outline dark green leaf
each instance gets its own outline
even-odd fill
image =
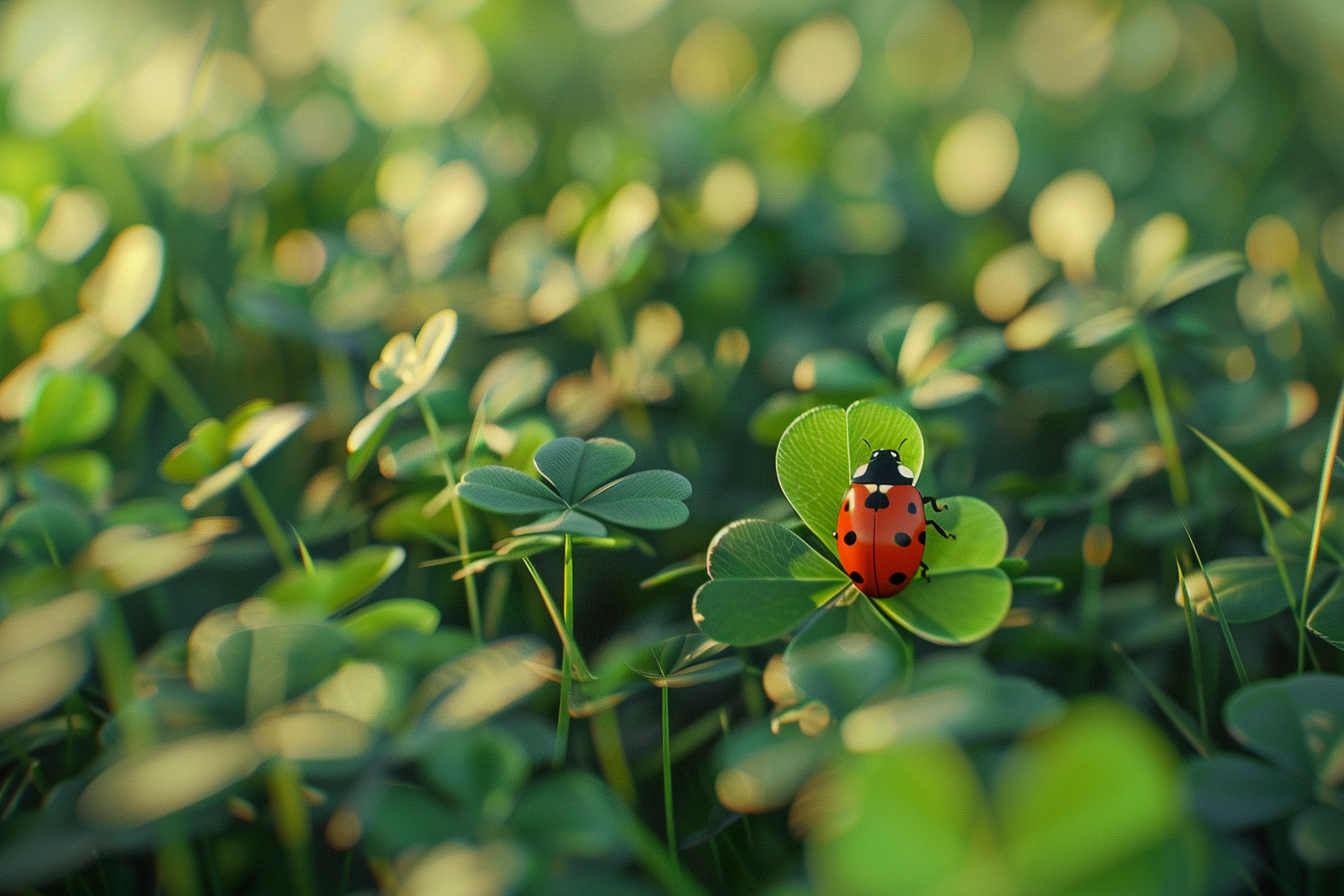
[[[683,501],[691,495],[691,485],[685,477],[669,470],[647,470],[628,475],[591,494],[580,502],[576,509],[623,527],[651,529],[667,529],[679,525],[689,517],[689,511]]]
[[[1305,805],[1312,798],[1304,782],[1282,769],[1249,757],[1225,754],[1192,761],[1187,765],[1186,774],[1193,807],[1200,817],[1213,828],[1224,830],[1241,830],[1264,825]]]
[[[565,505],[561,498],[539,481],[516,470],[500,466],[487,466],[468,471],[463,477],[457,488],[459,496],[469,503],[493,512],[511,514],[524,514],[554,511],[563,509]]]
[[[1293,819],[1290,834],[1294,850],[1308,864],[1316,866],[1337,866],[1344,863],[1344,812],[1338,808],[1317,803],[1304,809]]]
[[[1238,557],[1213,560],[1204,565],[1204,575],[1191,574],[1186,577],[1186,584],[1193,606],[1200,615],[1209,619],[1217,619],[1209,592],[1209,583],[1213,586],[1222,615],[1230,623],[1248,623],[1265,619],[1288,608],[1288,600],[1275,560],[1267,557]],[[1300,581],[1302,573],[1300,567],[1289,567],[1290,580],[1295,577]]]
[[[801,539],[778,524],[756,520],[741,520],[722,529],[711,543],[708,564],[712,579],[697,591],[692,612],[703,633],[716,640],[736,645],[761,643],[776,638],[802,622],[807,615],[850,583],[844,573],[812,550]]]
[[[918,577],[901,592],[893,597],[876,602],[879,609],[920,637],[940,644],[965,644],[984,638],[993,632],[1005,618],[1011,603],[1012,587],[1008,577],[998,568],[981,568],[931,574],[928,581]]]
[[[635,452],[629,445],[613,439],[601,438],[584,440],[573,437],[563,437],[551,441],[537,449],[533,460],[537,468],[568,504],[576,504],[594,490],[628,468],[635,461]]]

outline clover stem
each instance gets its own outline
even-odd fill
[[[270,546],[281,566],[285,571],[298,569],[299,565],[291,546],[278,520],[264,495],[249,471],[245,469],[239,480],[240,489]]]
[[[1141,324],[1136,324],[1131,341],[1135,354],[1138,367],[1148,395],[1155,425],[1163,451],[1173,499],[1178,508],[1188,508],[1190,497],[1186,476],[1181,458],[1170,408],[1157,362],[1146,334]]]
[[[153,339],[138,329],[132,329],[121,341],[122,349],[149,382],[161,392],[179,418],[189,427],[193,426],[209,417],[209,410],[188,382],[176,368],[169,357]]]
[[[614,793],[626,804],[633,805],[636,800],[635,784],[622,741],[616,707],[610,707],[592,716],[590,724],[596,757],[604,777]]]
[[[567,749],[569,726],[569,701],[573,672],[570,645],[574,643],[573,630],[572,539],[570,533],[565,533],[564,548],[563,620],[565,633],[561,673],[561,688],[554,760],[554,766],[558,768],[563,765]]]
[[[458,535],[458,546],[463,568],[467,567],[470,548],[465,514],[461,500],[456,491],[456,477],[436,419],[423,393],[416,395],[418,405],[439,459],[449,495],[449,501]],[[480,603],[474,575],[468,573],[463,578],[466,594],[470,627],[477,642],[483,642]]]
[[[274,759],[270,770],[268,783],[277,836],[289,862],[294,892],[300,896],[313,896],[317,891],[310,854],[310,818],[303,791],[301,774],[296,764],[288,759]]]
[[[662,762],[666,834],[669,858],[674,866],[678,866],[678,858],[676,842],[672,787],[669,712],[669,687],[663,685],[661,692]]]

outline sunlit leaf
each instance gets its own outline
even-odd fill
[[[854,469],[867,461],[871,451],[863,440],[867,439],[874,449],[900,447],[902,460],[914,473],[917,481],[923,460],[923,438],[918,426],[906,413],[894,407],[874,401],[862,401],[844,410],[834,406],[821,407],[803,414],[792,423],[781,438],[776,457],[777,472],[782,490],[805,523],[830,550],[835,550],[833,534],[841,500],[849,485]]]
[[[210,418],[192,427],[187,440],[173,448],[159,466],[160,475],[168,481],[185,484],[195,484],[224,466],[230,459],[227,431],[224,424],[216,418]]]
[[[23,418],[21,425],[24,449],[28,454],[35,455],[62,448],[83,445],[99,437],[112,422],[117,409],[117,397],[111,385],[103,378],[93,373],[81,370],[52,371],[39,384],[34,402]]]
[[[708,563],[711,579],[696,592],[692,615],[703,632],[716,640],[735,645],[757,644],[779,637],[803,621],[810,613],[849,584],[848,576],[779,524],[756,520],[741,520],[722,529],[711,542]]]
[[[251,774],[261,759],[246,735],[238,732],[207,732],[188,736],[176,741],[132,755],[116,763],[93,779],[80,795],[76,809],[82,821],[99,828],[127,829],[151,822],[213,796]]]

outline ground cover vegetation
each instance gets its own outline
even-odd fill
[[[1344,515],[1339,511],[1344,421],[1344,15],[1332,0],[741,0],[219,0],[203,3],[13,0],[0,10],[0,891],[56,894],[655,894],[1332,894],[1344,886]],[[906,514],[933,529],[900,531],[869,567],[901,589],[873,599],[842,566],[851,475],[877,449],[896,449],[913,485]]]

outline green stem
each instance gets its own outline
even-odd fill
[[[304,798],[300,770],[291,760],[275,759],[272,764],[268,781],[275,822],[277,837],[288,859],[296,896],[316,896],[316,883],[309,852],[310,829],[308,809]]]
[[[1173,499],[1177,507],[1183,509],[1189,505],[1189,490],[1169,405],[1158,365],[1145,331],[1141,324],[1136,323],[1131,340],[1136,357],[1136,361],[1149,398],[1155,425],[1163,451]]]
[[[424,395],[420,393],[415,397],[439,459],[449,495],[449,501],[458,535],[458,546],[463,568],[467,567],[470,548],[465,513],[461,500],[456,491],[457,482],[451,460],[446,449],[438,423]],[[470,625],[473,635],[478,642],[483,642],[483,635],[479,597],[474,576],[469,573],[463,577]]]
[[[570,645],[574,643],[573,628],[572,544],[572,536],[566,532],[564,544],[564,564],[563,619],[566,636],[564,640],[561,674],[561,687],[554,758],[554,766],[558,768],[563,766],[567,750],[570,717],[569,702],[573,673]]]
[[[289,541],[271,507],[249,471],[245,469],[239,480],[240,489],[270,546],[281,566],[285,571],[298,569],[299,565]]]
[[[624,816],[622,828],[636,857],[652,877],[658,881],[672,896],[704,896],[704,891],[695,881],[685,874],[678,864],[670,860],[662,846],[629,807],[618,804]]]
[[[672,784],[669,712],[669,687],[660,687],[661,695],[662,757],[665,821],[669,860],[674,866],[678,865],[678,855],[676,842]]]
[[[594,715],[590,722],[597,761],[605,779],[615,794],[628,805],[634,805],[636,800],[634,778],[629,765],[620,733],[618,715],[615,707],[610,707]]]
[[[181,374],[161,347],[150,337],[138,329],[133,329],[121,340],[121,345],[126,354],[150,383],[162,393],[183,423],[190,427],[210,417],[209,410],[186,379]]]

